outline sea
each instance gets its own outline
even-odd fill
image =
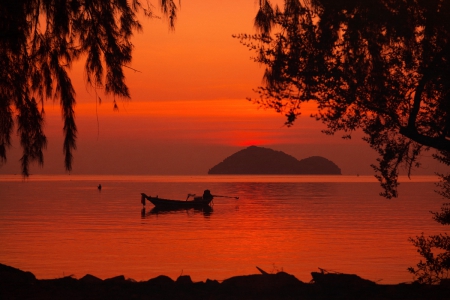
[[[399,198],[387,199],[380,196],[381,187],[373,176],[212,176],[131,176],[33,175],[26,179],[18,175],[0,175],[0,263],[31,272],[39,279],[61,278],[67,276],[79,278],[89,274],[105,279],[120,275],[141,282],[163,274],[174,279],[181,275],[190,275],[193,281],[220,280],[240,275],[257,274],[256,266],[270,273],[284,271],[305,282],[312,280],[311,272],[325,271],[352,274],[383,284],[395,284],[414,280],[406,268],[413,267],[422,259],[408,238],[443,233],[446,228],[433,220],[430,211],[439,211],[445,200],[435,192],[438,178],[433,176],[400,177]],[[227,197],[215,197],[211,210],[156,211],[149,201],[145,207],[141,204],[141,193],[162,198],[185,200],[188,194],[201,195],[206,188],[213,194]]]

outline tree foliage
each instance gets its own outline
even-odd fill
[[[417,249],[417,252],[424,258],[417,264],[416,268],[411,267],[407,270],[413,274],[418,283],[434,284],[438,283],[443,279],[450,278],[450,237],[446,233],[427,237],[426,238],[422,232],[421,236],[409,239]],[[443,225],[450,225],[450,203],[444,203],[440,212],[431,212],[434,220]]]
[[[73,152],[76,147],[77,129],[75,119],[76,94],[68,72],[75,60],[85,59],[84,69],[88,86],[104,89],[104,93],[129,99],[130,95],[125,81],[124,68],[131,61],[133,46],[131,39],[132,33],[142,29],[136,14],[141,12],[150,17],[154,16],[151,4],[144,6],[137,0],[114,0],[110,1],[96,0],[1,0],[0,6],[0,165],[6,162],[6,150],[11,144],[11,136],[16,122],[21,145],[23,149],[22,161],[22,173],[27,177],[29,173],[29,164],[34,161],[43,164],[43,151],[47,142],[43,129],[44,119],[44,102],[48,99],[59,100],[64,124],[64,140],[63,149],[65,156],[65,167],[69,172],[72,168]],[[163,15],[168,18],[169,26],[173,29],[176,18],[177,7],[173,0],[160,0]]]
[[[438,284],[443,279],[449,278],[450,272],[450,237],[446,233],[444,234],[434,235],[426,238],[424,235],[418,236],[414,239],[410,237],[410,240],[417,249],[417,252],[424,258],[417,264],[416,268],[411,267],[407,270],[413,274],[416,281],[420,283],[431,284]]]
[[[265,66],[264,85],[256,89],[258,96],[250,100],[263,107],[273,109],[286,115],[286,125],[291,126],[300,114],[303,102],[314,101],[317,105],[317,113],[312,116],[328,125],[326,134],[343,133],[343,138],[350,138],[353,131],[360,129],[364,134],[364,140],[379,153],[378,164],[373,166],[377,177],[384,189],[383,195],[389,198],[397,196],[397,183],[399,167],[406,167],[408,171],[419,165],[418,157],[424,151],[433,149],[440,161],[449,165],[450,153],[450,1],[440,0],[285,0],[283,9],[273,5],[267,0],[260,0],[260,8],[255,19],[257,34],[242,34],[235,36],[255,54],[255,61]]]

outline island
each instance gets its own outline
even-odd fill
[[[341,175],[341,169],[333,162],[321,156],[313,156],[299,160],[294,157],[283,152],[274,150],[269,148],[254,146],[250,146],[231,155],[218,164],[209,169],[208,174],[221,174],[248,175],[252,174],[267,175]]]

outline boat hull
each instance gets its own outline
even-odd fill
[[[209,206],[209,205],[211,201],[191,201],[173,200],[156,198],[150,197],[148,200],[157,207],[164,207],[185,208],[200,208],[205,206]]]
[[[185,200],[174,200],[155,197],[149,196],[143,194],[143,202],[145,198],[146,199],[152,203],[155,207],[160,208],[169,208],[173,209],[182,208],[200,208],[209,206],[212,201],[212,199],[203,200],[202,198],[189,201]]]

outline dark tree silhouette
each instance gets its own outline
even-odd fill
[[[284,0],[284,8],[274,7],[266,0],[260,0],[260,9],[254,21],[258,34],[242,34],[235,36],[252,51],[256,53],[255,61],[266,66],[264,85],[256,90],[258,97],[250,100],[263,107],[274,109],[287,117],[286,125],[291,126],[300,114],[303,102],[314,101],[319,111],[313,116],[327,125],[326,135],[342,131],[344,138],[350,138],[353,131],[360,129],[364,134],[364,140],[379,153],[378,165],[372,165],[384,190],[383,195],[388,198],[397,196],[398,172],[400,166],[405,166],[410,174],[411,169],[419,165],[419,155],[424,151],[433,150],[436,159],[450,166],[450,1],[440,0],[419,1],[415,0]],[[442,184],[449,184],[448,178],[441,174]]]
[[[145,7],[137,0],[128,1],[122,0],[1,0],[0,6],[0,165],[6,162],[6,150],[10,146],[14,123],[17,123],[17,131],[23,151],[21,161],[23,175],[29,176],[29,164],[34,161],[43,164],[43,151],[47,141],[43,131],[44,115],[44,103],[46,99],[59,99],[64,123],[64,139],[65,167],[69,172],[72,168],[73,152],[76,147],[76,136],[77,132],[74,107],[76,102],[75,93],[68,72],[75,60],[85,58],[85,71],[87,83],[95,88],[103,88],[106,94],[127,98],[130,97],[123,70],[132,58],[132,44],[130,40],[133,33],[142,29],[136,14],[142,12],[149,17],[153,17],[153,7],[148,2]],[[160,0],[162,14],[168,18],[169,26],[173,28],[176,17],[177,7],[173,0]]]
[[[417,249],[417,251],[423,259],[417,264],[416,268],[412,267],[408,267],[408,271],[413,274],[418,283],[437,284],[443,279],[449,278],[450,274],[450,237],[446,233],[434,235],[427,237],[425,237],[423,233],[421,235],[409,239]],[[443,225],[450,225],[450,203],[445,203],[441,208],[441,212],[432,212],[434,220]],[[443,192],[448,194],[443,197],[450,198],[448,189]]]

